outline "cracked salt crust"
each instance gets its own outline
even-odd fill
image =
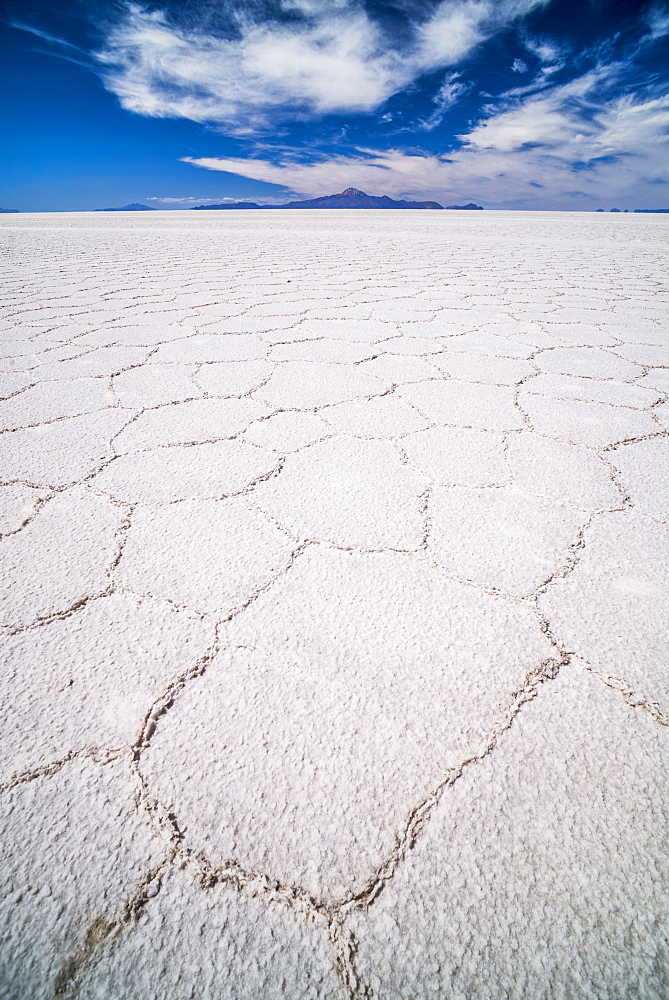
[[[160,447],[150,451],[122,454],[111,462],[91,481],[94,488],[124,502],[158,503],[200,497],[220,497],[238,493],[276,468],[277,458],[264,450],[236,440],[223,439],[219,441]]]
[[[379,549],[385,548],[415,550],[420,546],[423,530],[423,519],[418,498],[430,483],[426,477],[402,464],[399,455],[390,442],[370,440],[360,441],[344,437],[316,443],[287,457],[281,471],[256,487],[249,499],[297,537],[327,542],[340,546]]]
[[[475,490],[462,487],[435,487],[429,501],[430,526],[428,552],[445,571],[454,576],[494,588],[502,592],[521,596],[532,592],[556,572],[586,519],[585,515],[541,500],[530,498],[509,489]]]
[[[79,486],[57,494],[38,509],[34,518],[19,532],[2,539],[3,571],[0,593],[0,624],[12,627],[25,626],[39,619],[65,612],[90,596],[105,592],[109,585],[108,570],[117,547],[116,534],[121,525],[123,512],[104,499],[93,495]]]
[[[189,845],[216,867],[235,854],[241,865],[306,888],[319,897],[338,898],[364,885],[389,851],[402,818],[449,766],[453,766],[482,735],[530,671],[553,653],[531,609],[463,587],[397,553],[362,555],[312,547],[297,558],[289,570],[230,621],[225,634],[228,642],[250,648],[218,657],[207,672],[183,692],[175,711],[162,721],[141,765],[147,783],[180,824],[187,824]],[[206,799],[201,801],[197,783],[185,787],[177,778],[184,752],[213,776]],[[253,820],[260,803],[275,834],[269,843]],[[225,746],[213,738],[224,713]],[[470,698],[483,710],[474,720]],[[243,801],[258,803],[247,810]],[[197,737],[192,725],[199,718]]]
[[[189,612],[177,611],[163,604],[114,593],[88,603],[67,617],[35,629],[20,632],[7,641],[5,652],[5,670],[0,680],[0,724],[4,733],[0,755],[0,782],[14,772],[24,772],[82,751],[130,746],[140,731],[147,712],[166,686],[182,673],[184,665],[201,657],[212,642],[211,627]],[[34,691],[42,686],[45,698],[41,712],[35,713]]]
[[[579,214],[391,213],[250,213],[2,216],[0,236],[12,242],[0,302],[0,614],[6,655],[0,681],[0,786],[6,941],[0,974],[7,997],[240,998],[286,996],[316,1000],[397,1000],[401,997],[665,997],[668,987],[664,778],[669,712],[667,685],[669,354],[666,217],[592,218]]]
[[[540,434],[560,439],[572,443],[581,444],[594,448],[603,448],[621,441],[655,433],[660,429],[650,413],[619,407],[612,407],[605,404],[572,399],[551,398],[533,395],[528,391],[519,394],[519,405],[527,415],[532,428]]]
[[[449,379],[429,381],[401,387],[398,391],[400,395],[437,424],[473,427],[488,430],[506,430],[519,429],[523,426],[522,415],[515,407],[513,390],[504,386],[490,385]]]
[[[255,510],[251,510],[241,497],[223,500],[189,501],[158,508],[146,508],[135,511],[115,575],[118,585],[136,592],[172,601],[177,605],[225,618],[270,582],[279,570],[285,568],[298,544]]]
[[[22,480],[33,485],[42,486],[63,487],[81,482],[111,456],[111,440],[129,419],[130,413],[110,408],[79,416],[74,416],[23,429],[9,430],[0,436],[0,464],[4,480]]]
[[[643,693],[647,702],[658,702],[665,717],[669,720],[669,678],[666,671],[669,658],[669,628],[667,624],[666,603],[669,586],[669,563],[666,557],[669,544],[669,525],[655,523],[646,517],[620,511],[604,514],[586,529],[583,548],[571,573],[553,584],[539,599],[539,605],[564,647],[574,651],[601,673],[624,679],[634,689]]]
[[[3,946],[0,958],[0,978],[5,996],[48,1000],[66,986],[79,961],[85,961],[96,943],[112,933],[115,921],[122,921],[128,901],[150,869],[162,860],[162,849],[135,808],[128,767],[118,760],[103,764],[84,759],[69,762],[51,776],[39,777],[5,791],[0,802],[3,831],[0,846],[2,897],[0,916]]]
[[[222,885],[202,889],[180,871],[166,876],[158,893],[148,901],[135,928],[112,945],[97,966],[82,977],[77,994],[80,1000],[98,1000],[102,996],[112,996],[118,1000],[181,1000],[185,997],[212,1000],[230,996],[238,1000],[331,1000],[346,1000],[334,968],[334,951],[323,928],[295,921],[288,907],[279,901],[267,904],[264,900],[242,895]],[[144,960],[148,952],[154,957],[150,965]],[[185,922],[180,915],[185,907],[189,917]]]
[[[658,1000],[665,995],[669,922],[666,887],[669,870],[665,848],[669,827],[669,749],[664,732],[645,716],[631,713],[623,701],[583,673],[564,669],[549,691],[544,689],[486,759],[468,768],[436,806],[429,825],[399,871],[367,912],[352,912],[349,923],[357,945],[357,969],[375,997],[456,996],[476,1000],[502,995],[513,1000],[606,996],[621,1000],[632,995]]]

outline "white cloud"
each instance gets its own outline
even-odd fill
[[[650,40],[654,40],[664,37],[669,34],[669,11],[666,7],[660,6],[654,6],[646,15],[646,19],[649,29]]]
[[[274,20],[253,21],[249,6],[228,7],[229,37],[214,35],[209,31],[175,27],[161,11],[150,11],[137,4],[129,4],[96,56],[105,85],[117,95],[124,108],[143,115],[185,118],[225,124],[238,133],[252,132],[276,117],[301,117],[338,112],[369,112],[381,106],[391,95],[405,88],[423,74],[452,66],[469,54],[480,42],[548,0],[442,0],[429,18],[409,26],[401,50],[389,42],[382,27],[356,0],[278,0]]]
[[[436,106],[434,112],[420,122],[417,128],[427,130],[431,130],[438,126],[442,121],[446,112],[458,103],[461,97],[471,89],[472,85],[461,81],[458,73],[452,73],[447,75],[441,86],[433,98],[433,102]]]
[[[523,60],[519,58],[515,58],[511,67],[512,71],[516,73],[526,73],[528,70],[528,66]]]
[[[206,198],[184,197],[168,197],[148,196],[146,200],[152,200],[164,203],[192,203],[217,202],[232,201],[237,200],[232,198]]]
[[[492,114],[461,137],[462,148],[443,156],[396,151],[360,150],[354,155],[331,157],[312,163],[286,157],[278,163],[266,159],[212,158],[186,159],[195,166],[241,175],[254,180],[283,185],[308,196],[327,195],[351,185],[376,194],[419,199],[434,198],[446,204],[475,200],[491,206],[580,208],[597,206],[607,199],[616,199],[633,208],[657,202],[658,183],[669,182],[669,95],[634,98],[615,94],[620,65],[600,68]]]

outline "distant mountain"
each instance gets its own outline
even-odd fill
[[[274,206],[279,209],[439,209],[443,207],[439,203],[430,201],[412,202],[402,200],[396,201],[386,196],[378,197],[369,195],[355,188],[347,188],[341,193],[303,201],[296,201]]]
[[[128,211],[153,211],[153,208],[139,203],[132,203],[119,208],[109,208],[99,209],[95,211],[105,212]]]
[[[356,188],[347,188],[343,192],[318,198],[275,205],[264,206],[251,202],[242,202],[194,206],[195,210],[263,209],[440,209],[444,209],[441,204],[431,201],[416,202],[401,200],[394,200],[386,196],[371,196]],[[482,206],[470,203],[465,205],[446,206],[450,209],[465,210],[481,210]]]
[[[653,213],[654,214],[669,214],[669,208],[664,208],[662,209],[636,209],[635,213],[649,214]]]
[[[15,214],[19,213],[20,210],[14,209],[0,208],[0,214]]]
[[[217,204],[192,206],[193,210],[210,210],[251,209],[259,209],[264,206],[251,202],[235,202],[233,203],[225,203]]]
[[[474,203],[469,203],[464,205],[454,205],[446,206],[446,209],[455,210],[483,210],[483,206],[477,205]]]

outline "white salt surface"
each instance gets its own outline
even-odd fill
[[[659,1000],[669,995],[669,288],[669,217],[577,214],[411,212],[177,213],[1,217],[5,269],[0,298],[0,616],[4,650],[0,689],[0,997],[9,999],[65,997],[92,1000],[456,1000]]]

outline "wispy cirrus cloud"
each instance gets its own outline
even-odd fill
[[[142,115],[185,118],[224,125],[236,133],[250,133],[278,117],[299,118],[334,113],[369,112],[378,108],[391,96],[414,83],[421,75],[456,65],[486,39],[536,8],[544,6],[549,0],[441,0],[424,19],[409,21],[401,42],[389,36],[382,22],[356,0],[277,0],[273,16],[254,20],[252,7],[242,4],[228,6],[228,34],[175,26],[165,13],[129,3],[95,56],[106,87],[116,95],[124,108]]]
[[[599,203],[603,197],[641,197],[658,183],[669,182],[669,94],[620,95],[618,84],[624,65],[601,66],[570,81],[524,98],[509,99],[506,106],[491,112],[460,137],[461,147],[445,155],[410,153],[399,150],[358,150],[354,155],[326,157],[314,162],[301,162],[298,155],[273,161],[257,158],[186,158],[186,162],[210,170],[217,170],[288,187],[311,196],[332,193],[333,187],[353,185],[393,196],[434,197],[447,202],[476,198],[492,205],[545,203],[548,197],[558,207],[582,207],[581,202]]]

